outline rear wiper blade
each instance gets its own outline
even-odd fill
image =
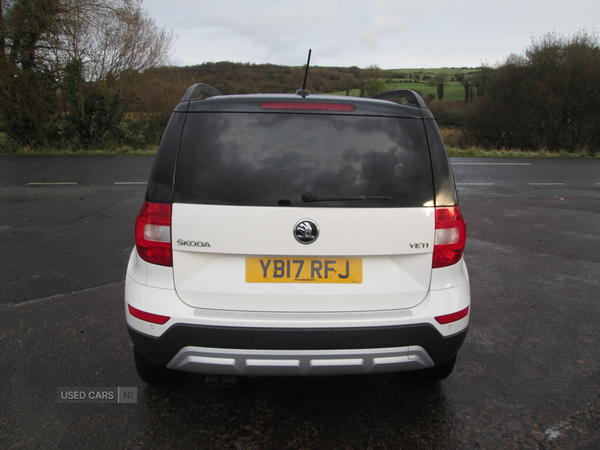
[[[391,200],[391,196],[366,196],[362,195],[353,197],[333,196],[320,196],[313,194],[309,192],[304,192],[301,197],[304,202],[311,202],[334,201],[345,201],[368,200]]]

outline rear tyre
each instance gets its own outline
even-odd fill
[[[137,372],[141,380],[150,385],[168,385],[175,384],[183,380],[185,374],[180,371],[176,371],[153,363],[147,359],[134,347],[134,359]]]
[[[403,379],[410,382],[417,383],[432,383],[444,380],[449,377],[452,372],[456,362],[457,357],[455,354],[452,358],[445,362],[426,369],[419,370],[403,373]]]

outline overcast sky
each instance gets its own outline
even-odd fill
[[[596,33],[600,24],[600,0],[592,0],[306,0],[144,0],[143,5],[159,26],[173,31],[174,39],[171,54],[171,64],[181,66],[221,61],[264,63],[297,66],[305,64],[309,47],[313,50],[311,64],[321,66],[364,67],[375,64],[384,69],[403,68],[475,67],[484,62],[494,64],[512,53],[522,53],[534,38],[552,31],[568,35],[583,29]]]

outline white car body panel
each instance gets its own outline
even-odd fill
[[[381,209],[364,208],[265,208],[174,204],[172,218],[173,267],[175,287],[178,295],[186,304],[196,308],[237,311],[268,312],[346,312],[392,310],[414,307],[426,297],[430,285],[434,230],[434,209],[430,207]],[[350,257],[363,259],[363,282],[359,284],[273,283],[247,283],[246,278],[246,258],[255,256],[290,257]],[[293,234],[294,225],[305,217],[313,220],[320,226],[320,234],[314,243],[307,245],[297,242]],[[200,243],[205,245],[185,246],[185,242]]]
[[[148,286],[135,277],[142,272],[135,265],[152,265],[140,260],[135,249],[131,255],[126,279],[125,294],[126,304],[143,311],[150,311],[154,314],[163,315],[171,318],[163,325],[154,324],[135,318],[126,310],[127,323],[133,329],[148,336],[159,337],[175,324],[182,324],[223,327],[266,328],[333,328],[380,327],[401,325],[430,324],[444,337],[451,336],[464,330],[469,326],[470,313],[463,319],[444,325],[438,323],[434,318],[460,311],[470,306],[470,287],[465,263],[463,259],[456,264],[443,269],[432,269],[432,285],[444,285],[441,289],[429,290],[424,300],[412,308],[377,311],[318,313],[295,313],[249,312],[194,308],[183,302],[172,288],[160,288]],[[174,273],[172,268],[155,266],[166,285]],[[450,286],[446,282],[450,277],[456,283]],[[435,280],[440,276],[441,282]],[[450,271],[455,272],[451,277]]]
[[[433,207],[413,208],[290,208],[179,204],[172,205],[172,242],[174,252],[191,252],[246,255],[349,256],[397,255],[431,253],[435,223],[435,211]],[[320,226],[320,236],[314,243],[307,245],[299,244],[293,236],[293,226],[302,219],[312,219]],[[211,247],[195,247],[178,245],[178,240],[208,242]],[[410,243],[430,243],[428,248],[411,248]]]

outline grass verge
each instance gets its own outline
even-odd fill
[[[94,149],[86,150],[81,149],[76,151],[70,150],[48,149],[38,149],[34,150],[27,148],[21,149],[14,152],[4,152],[0,151],[0,155],[37,155],[60,156],[71,156],[75,155],[79,156],[100,155],[106,156],[125,155],[155,155],[158,147],[152,147],[148,149],[133,149],[126,147],[123,148],[107,150]]]
[[[491,150],[475,147],[467,148],[447,147],[447,152],[450,157],[473,157],[496,158],[600,158],[600,151],[594,154],[586,151],[570,153],[565,151],[556,152],[552,152],[544,150],[536,151],[525,151],[513,149],[507,149]]]

